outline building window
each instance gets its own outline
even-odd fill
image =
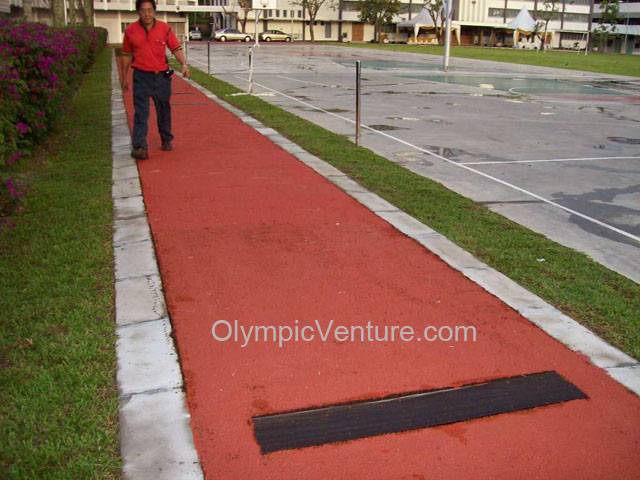
[[[121,32],[124,33],[126,29],[131,23],[132,22],[124,22],[122,23],[121,24]]]
[[[298,10],[298,18],[302,18],[302,10]]]
[[[269,17],[272,17],[272,11],[270,8],[268,11],[267,9],[267,15],[265,16]]]
[[[283,10],[282,12],[283,14],[283,18],[287,18],[287,10]]]
[[[280,17],[280,10],[276,9],[275,11],[275,15],[276,17]]]

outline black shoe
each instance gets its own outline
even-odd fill
[[[140,160],[144,160],[148,159],[148,151],[146,148],[138,147],[139,148],[134,148],[132,152],[131,151],[131,156],[135,159]]]
[[[161,150],[166,151],[172,151],[173,149],[171,141],[163,141],[162,143]]]

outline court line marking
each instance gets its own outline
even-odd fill
[[[462,165],[479,165],[502,164],[525,164],[536,163],[559,162],[593,161],[604,160],[633,159],[640,159],[640,156],[621,156],[619,157],[595,157],[575,158],[553,159],[522,160],[495,161],[477,162],[458,162]]]
[[[547,204],[558,208],[564,211],[619,234],[640,243],[640,237],[637,236],[601,221],[541,196],[535,193],[463,164],[456,162],[429,150],[417,146],[411,143],[389,134],[372,128],[363,124],[361,128],[390,139],[414,149],[432,156],[457,167],[466,170],[541,201]],[[254,81],[254,85],[262,88],[319,111],[352,124],[356,124],[355,120],[350,119],[328,111],[314,105],[281,92]],[[235,74],[235,77],[248,83],[248,79]]]

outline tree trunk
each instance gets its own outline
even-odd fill
[[[94,7],[93,0],[83,0],[84,20],[84,24],[88,26],[94,26]]]
[[[314,42],[315,40],[314,26],[315,20],[315,14],[312,18],[311,13],[309,19],[310,38],[311,42]]]
[[[76,0],[68,0],[69,12],[69,25],[75,25],[76,23]]]
[[[54,27],[60,27],[64,26],[64,19],[65,15],[64,10],[64,0],[51,0],[52,20]]]
[[[242,33],[246,33],[246,24],[248,19],[247,18],[247,13],[245,10],[244,15],[244,16],[241,21],[241,29]]]
[[[26,21],[32,22],[33,20],[32,0],[23,0],[23,14]]]

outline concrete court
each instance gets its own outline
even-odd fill
[[[583,252],[608,267],[640,283],[640,79],[538,67],[454,58],[447,78],[441,73],[441,57],[425,55],[306,44],[262,44],[257,51],[254,76],[255,90],[265,100],[338,133],[353,137],[355,112],[355,59],[363,61],[363,123],[372,128],[364,129],[361,144],[419,174],[427,176],[509,218],[560,243]],[[212,74],[243,89],[248,83],[248,44],[211,44]],[[190,42],[189,63],[206,71],[206,43]]]

